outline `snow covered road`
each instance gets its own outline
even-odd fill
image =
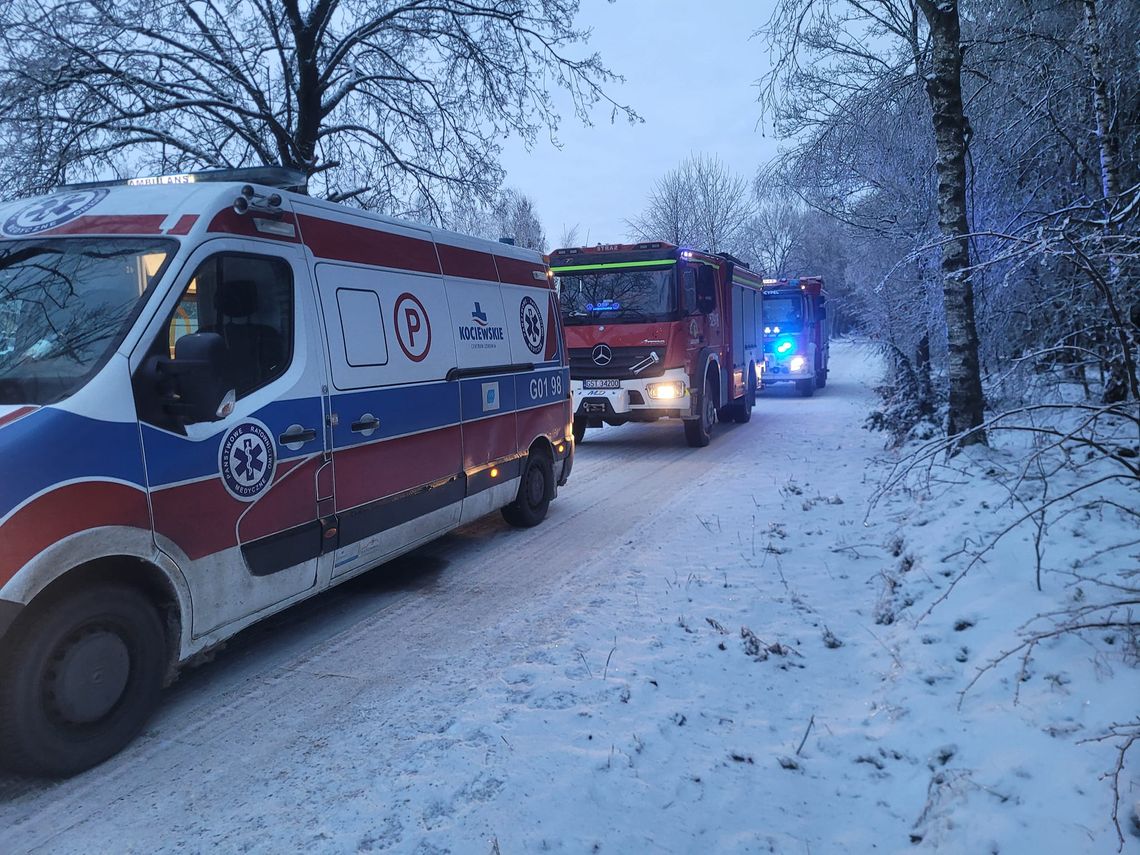
[[[964,669],[955,612],[921,629],[883,619],[882,569],[915,558],[905,540],[911,507],[863,522],[883,454],[881,437],[862,429],[879,369],[869,347],[835,344],[832,382],[811,400],[779,386],[763,394],[750,424],[719,426],[709,448],[688,449],[677,422],[589,431],[571,477],[541,527],[517,532],[492,516],[239,635],[214,662],[183,674],[144,736],[115,759],[79,777],[59,784],[0,778],[1,852],[498,852],[911,852],[917,844],[963,851],[995,851],[1010,833],[1033,851],[1106,851],[1040,848],[1050,841],[1116,842],[1102,826],[1083,839],[1048,823],[1026,838],[1024,822],[1006,810],[974,834],[960,822],[990,790],[1009,798],[1009,781],[978,775],[976,787],[940,795],[934,780],[952,772],[974,725],[953,712]],[[1021,798],[1064,798],[1068,782],[1030,787]],[[1105,792],[1095,792],[1088,813],[1105,826]],[[1025,764],[1038,750],[1032,743],[996,765]],[[979,753],[1003,745],[1002,733],[976,740]],[[1009,700],[1000,688],[985,709]]]

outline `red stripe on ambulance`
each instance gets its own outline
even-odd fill
[[[315,516],[315,499],[299,503],[292,499],[299,491],[274,489],[287,477],[315,478],[317,460],[304,461],[295,460],[279,463],[272,486],[252,505],[233,498],[225,488],[220,477],[153,491],[152,497],[155,519],[162,522],[158,534],[176,543],[192,561],[238,545],[238,525],[240,520],[241,543],[247,543],[272,533],[311,521]],[[292,472],[302,463],[312,472]]]
[[[491,254],[444,244],[437,244],[444,275],[497,282],[498,276],[494,258]]]
[[[456,425],[400,438],[339,449],[334,454],[334,461],[337,509],[343,511],[426,484],[456,476],[459,471],[460,427]]]
[[[189,234],[192,228],[199,218],[197,214],[182,215],[173,227],[166,232],[170,235],[185,235]]]
[[[13,514],[4,524],[4,533],[0,541],[0,585],[4,584],[24,565],[49,546],[77,532],[104,526],[127,526],[149,531],[151,522],[145,492],[139,488],[114,482],[89,481],[63,486],[34,500]]]
[[[9,424],[35,411],[39,407],[31,406],[27,406],[15,410],[12,412],[0,417],[0,427]]]
[[[434,243],[403,235],[300,214],[298,218],[304,242],[318,258],[437,274],[442,273]]]
[[[162,223],[166,220],[167,214],[148,214],[146,215],[129,215],[81,216],[59,227],[42,232],[43,236],[79,234],[114,234],[129,235],[162,234]]]

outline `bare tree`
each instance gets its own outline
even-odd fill
[[[715,156],[696,154],[657,181],[645,209],[640,216],[626,223],[632,235],[640,240],[662,240],[716,252],[740,253],[746,245],[748,226],[754,211],[755,202],[748,182],[742,177],[734,174]]]
[[[748,229],[750,248],[747,256],[754,260],[761,270],[777,276],[792,273],[812,273],[805,269],[806,255],[804,243],[807,224],[807,211],[798,199],[774,192],[757,203],[756,210]]]
[[[574,27],[579,0],[373,0],[246,0],[224,4],[211,0],[120,0],[11,0],[3,38],[1,115],[6,138],[38,136],[50,181],[142,167],[163,170],[225,165],[276,164],[304,171],[314,193],[388,209],[418,194],[435,214],[449,189],[489,196],[500,180],[497,140],[511,133],[532,141],[540,130],[553,133],[561,120],[547,87],[562,88],[575,115],[586,123],[599,101],[633,121],[637,114],[607,97],[602,86],[616,79],[596,54],[575,55],[588,34]]]
[[[578,246],[580,241],[579,234],[579,225],[575,224],[569,227],[563,225],[558,242],[557,247],[573,247]]]
[[[546,237],[533,199],[514,188],[505,188],[499,192],[490,205],[483,204],[478,198],[470,198],[460,202],[431,222],[459,232],[495,240],[507,239],[515,245],[542,251],[546,251]]]
[[[696,224],[693,208],[694,203],[685,167],[683,166],[669,172],[655,183],[646,208],[636,219],[625,222],[632,236],[640,240],[663,240],[677,245],[692,244],[696,238]]]
[[[519,191],[509,188],[501,193],[494,207],[494,211],[500,232],[498,238],[509,238],[515,245],[542,251],[547,249],[545,234],[533,200]]]

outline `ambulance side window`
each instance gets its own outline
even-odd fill
[[[294,337],[294,289],[291,266],[283,259],[235,253],[222,253],[206,259],[194,273],[163,329],[148,351],[148,360],[173,360],[178,340],[187,335],[198,333],[217,333],[225,345],[224,380],[240,399],[283,375],[291,363]],[[160,405],[161,390],[140,390],[138,396],[140,415],[145,421],[164,425],[171,420]]]

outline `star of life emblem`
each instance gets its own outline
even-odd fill
[[[276,458],[274,442],[269,432],[264,425],[258,422],[245,422],[231,429],[222,441],[219,454],[219,465],[224,485],[231,496],[242,501],[253,501],[269,487],[275,474]]]
[[[536,302],[529,296],[523,298],[520,308],[520,323],[525,343],[530,352],[537,355],[541,352],[545,337],[544,322],[541,312]]]
[[[77,218],[92,208],[108,195],[108,189],[98,188],[51,195],[22,208],[7,218],[3,225],[3,230],[7,235],[18,236],[37,233],[57,228]]]

